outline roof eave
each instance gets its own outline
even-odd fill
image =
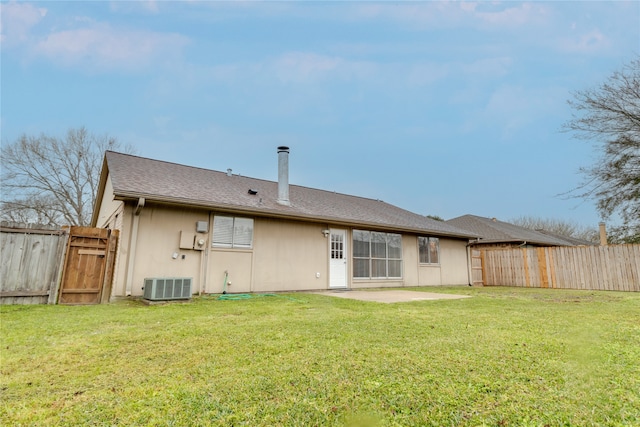
[[[106,152],[103,157],[103,161],[101,169],[98,187],[96,197],[93,208],[91,220],[91,227],[96,227],[97,222],[99,213],[100,207],[102,203],[107,179],[109,172],[107,158],[106,159]]]
[[[121,191],[114,191],[114,199],[124,201],[136,201],[140,198],[145,198],[146,202],[156,203],[175,206],[186,206],[204,209],[214,209],[223,212],[249,214],[261,217],[265,217],[306,221],[311,221],[353,227],[366,227],[401,232],[406,232],[456,238],[461,239],[469,239],[476,238],[479,236],[471,234],[453,233],[443,231],[412,227],[405,227],[383,223],[357,221],[341,218],[324,216],[310,215],[299,213],[287,213],[264,208],[254,208],[238,205],[218,203],[217,204],[198,202],[191,199],[176,198],[156,195]]]
[[[474,245],[488,244],[501,243],[510,243],[531,244],[543,246],[571,246],[566,244],[546,242],[536,241],[537,240],[515,239],[481,239],[476,241],[473,241],[469,244]]]

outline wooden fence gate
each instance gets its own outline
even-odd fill
[[[479,285],[481,286],[485,284],[485,280],[483,272],[483,252],[480,250],[471,248],[471,269],[472,285],[476,286]]]
[[[59,304],[97,304],[103,302],[107,302],[110,296],[119,230],[114,230],[84,227],[70,227],[66,255],[58,300]]]

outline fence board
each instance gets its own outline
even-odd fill
[[[70,227],[68,249],[64,267],[64,271],[59,292],[59,304],[97,304],[103,301],[103,290],[110,289],[110,281],[113,277],[112,272],[107,270],[113,267],[113,263],[118,233],[107,229],[83,227]]]
[[[640,291],[640,245],[613,245],[609,246],[559,247],[498,249],[482,249],[480,256],[483,261],[482,266],[483,283],[488,286],[516,286],[546,288],[625,291]]]
[[[2,222],[0,226],[0,304],[55,304],[55,302],[77,304],[108,302],[110,294],[119,232],[85,227],[73,227],[62,229],[50,229],[45,226],[36,226]]]
[[[2,267],[0,271],[0,304],[44,304],[52,302],[51,297],[55,300],[55,290],[60,270],[60,260],[64,253],[67,236],[61,229],[49,229],[44,226],[29,226],[24,224],[2,223],[0,227],[0,260]]]

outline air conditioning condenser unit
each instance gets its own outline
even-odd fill
[[[144,293],[143,298],[148,300],[155,301],[169,300],[190,299],[192,295],[192,278],[145,278],[144,283]]]

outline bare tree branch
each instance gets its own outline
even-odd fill
[[[573,93],[573,99],[568,101],[573,110],[572,118],[564,124],[563,129],[573,133],[577,138],[594,141],[598,144],[600,159],[596,164],[579,169],[586,179],[573,193],[577,197],[596,200],[598,210],[604,219],[617,213],[623,221],[622,226],[615,228],[622,241],[640,240],[638,233],[640,226],[640,57],[637,57],[610,76],[607,81],[598,87]]]
[[[575,222],[558,219],[548,218],[544,218],[529,216],[523,216],[509,220],[509,223],[533,230],[543,230],[563,236],[580,239],[593,242],[598,242],[599,238],[599,232],[597,227],[583,226]]]
[[[89,225],[98,187],[100,169],[105,150],[113,150],[134,151],[130,146],[122,147],[114,138],[107,136],[95,136],[82,127],[77,129],[70,129],[63,139],[42,134],[38,136],[30,136],[24,135],[14,142],[2,147],[2,189],[0,209],[0,218],[20,222],[35,222],[53,225]]]

